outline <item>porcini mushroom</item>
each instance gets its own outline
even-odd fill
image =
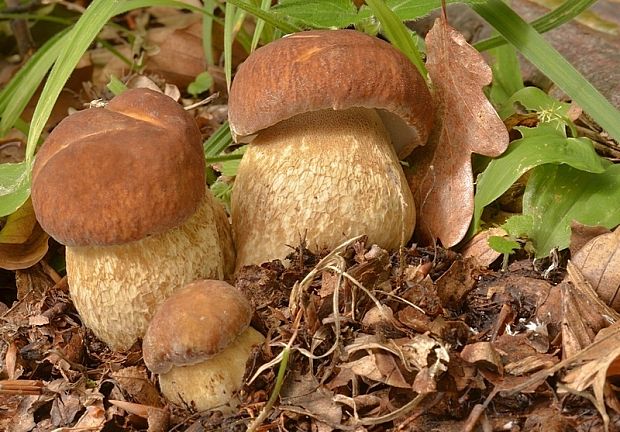
[[[415,209],[412,195],[399,162],[416,146],[424,144],[430,132],[433,112],[431,96],[423,78],[405,56],[386,42],[352,30],[321,30],[293,34],[256,50],[239,68],[232,85],[229,101],[229,123],[235,141],[250,143],[239,167],[232,198],[232,223],[237,255],[237,267],[285,257],[290,251],[287,245],[296,245],[303,236],[311,250],[334,247],[354,235],[367,234],[370,242],[387,249],[397,248],[409,240],[415,225]]]
[[[241,387],[247,361],[254,346],[262,343],[264,337],[249,325],[252,313],[251,305],[240,292],[226,282],[211,280],[201,280],[189,284],[177,291],[158,308],[148,328],[143,341],[143,354],[145,363],[152,372],[157,374],[162,394],[175,404],[191,406],[200,411],[216,408],[228,413],[239,402],[233,393]]]
[[[66,267],[71,296],[84,324],[113,349],[126,349],[142,336],[156,307],[178,287],[197,278],[223,278],[231,270],[230,261],[234,252],[224,211],[206,188],[204,159],[200,133],[192,117],[168,96],[146,89],[128,90],[110,101],[105,108],[92,108],[78,112],[66,118],[54,129],[38,152],[32,175],[32,200],[37,218],[46,232],[66,246]]]

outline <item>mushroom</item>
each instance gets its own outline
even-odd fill
[[[298,244],[302,236],[311,250],[334,247],[353,236],[366,234],[370,242],[387,249],[399,248],[411,238],[415,223],[415,205],[399,161],[411,152],[413,148],[426,142],[431,127],[433,112],[431,97],[425,81],[407,58],[385,41],[351,30],[320,30],[294,34],[255,50],[239,68],[232,85],[229,101],[229,123],[235,142],[250,142],[239,167],[232,198],[232,225],[237,254],[237,267],[283,258],[291,251],[287,245]]]
[[[253,309],[242,293],[224,281],[200,280],[187,285],[161,304],[152,319],[143,340],[143,355],[146,366],[154,373],[159,374],[159,382],[162,393],[168,400],[180,405],[189,405],[201,411],[217,408],[228,413],[239,403],[234,393],[241,387],[247,361],[253,347],[263,342],[264,337],[249,325]]]
[[[197,278],[223,278],[232,271],[234,252],[228,223],[223,208],[206,188],[204,159],[200,133],[192,117],[168,96],[146,89],[128,90],[110,101],[105,108],[92,108],[78,112],[64,119],[49,136],[37,154],[32,175],[32,200],[37,218],[46,232],[66,247],[66,270],[72,299],[85,325],[113,349],[126,349],[143,336],[155,308],[178,287]]]

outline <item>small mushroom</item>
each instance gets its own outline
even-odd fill
[[[302,237],[312,251],[335,247],[350,237],[366,234],[370,242],[387,249],[397,248],[409,240],[415,225],[415,208],[413,198],[399,161],[410,153],[413,148],[426,142],[431,127],[433,112],[431,96],[423,78],[405,56],[385,41],[352,30],[321,30],[294,34],[258,49],[240,66],[232,85],[229,101],[229,123],[235,141],[250,143],[239,167],[232,198],[232,223],[237,255],[237,267],[285,257],[290,251],[289,245],[296,245]]]
[[[251,305],[240,292],[226,282],[213,280],[201,280],[189,284],[177,291],[158,308],[146,332],[143,342],[143,353],[145,364],[154,373],[159,374],[159,383],[163,395],[175,404],[192,406],[201,411],[217,408],[228,413],[239,403],[234,394],[241,387],[247,361],[253,347],[263,342],[264,337],[249,325],[252,313]]]
[[[37,218],[46,232],[66,247],[66,267],[71,296],[84,324],[113,349],[126,349],[143,336],[155,308],[178,287],[198,278],[223,278],[233,270],[234,251],[225,212],[206,188],[204,159],[200,133],[192,117],[168,96],[146,89],[128,90],[110,101],[105,108],[92,108],[78,112],[66,118],[54,129],[38,152],[32,175],[32,200]]]

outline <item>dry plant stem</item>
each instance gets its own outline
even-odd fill
[[[299,324],[301,319],[301,309],[296,317],[294,324],[294,331],[289,341],[280,354],[271,362],[268,364],[275,364],[274,362],[277,358],[280,363],[275,385],[271,395],[269,399],[263,408],[260,413],[248,427],[247,432],[254,432],[263,422],[267,417],[270,411],[277,399],[284,381],[284,377],[288,363],[291,348],[293,343],[297,336],[299,328]],[[260,368],[249,382],[251,382],[262,372],[263,368]]]
[[[25,395],[38,395],[42,394],[44,386],[43,382],[38,380],[2,380],[0,383],[0,394]]]

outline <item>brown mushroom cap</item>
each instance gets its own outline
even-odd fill
[[[377,109],[391,135],[392,142],[400,158],[409,154],[413,148],[426,142],[431,128],[433,111],[431,96],[424,80],[413,65],[402,53],[385,41],[351,30],[319,30],[297,33],[271,43],[255,51],[239,68],[232,85],[229,100],[229,119],[233,138],[237,141],[250,141],[253,135],[281,121],[302,113],[326,109],[342,110],[354,107],[361,107]]]
[[[226,282],[214,280],[200,280],[187,285],[162,303],[152,318],[143,340],[143,352],[145,364],[153,372],[159,374],[166,373],[174,366],[192,365],[211,358],[223,350],[249,326],[252,313],[251,305],[239,291]]]
[[[78,112],[66,118],[54,129],[38,152],[32,175],[32,199],[37,217],[44,230],[61,243],[70,246],[112,245],[138,240],[180,225],[194,213],[205,194],[205,173],[200,132],[192,117],[178,104],[166,95],[145,89],[134,89],[125,92],[108,103],[105,108],[93,108]]]

